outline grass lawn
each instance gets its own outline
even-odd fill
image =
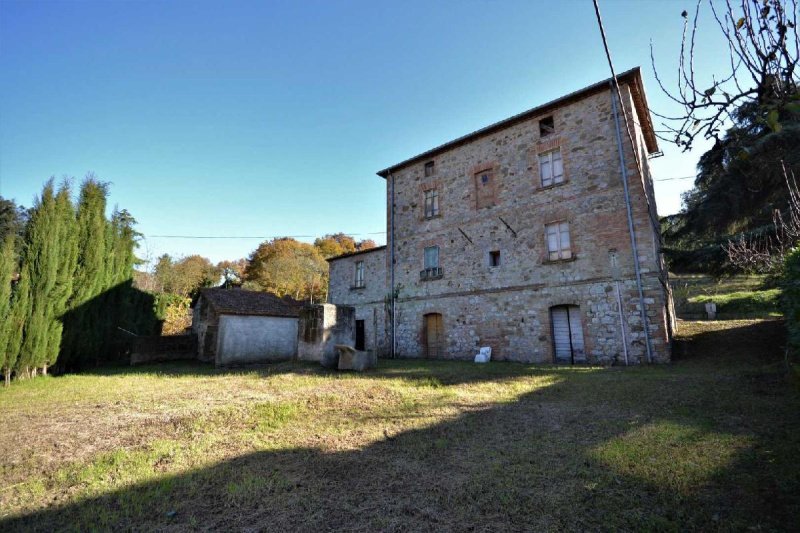
[[[305,530],[478,530],[788,530],[796,528],[800,507],[800,396],[796,385],[785,380],[782,363],[782,323],[744,320],[723,322],[682,322],[673,365],[636,368],[555,367],[497,363],[481,366],[460,362],[382,361],[378,370],[361,375],[327,372],[314,365],[286,364],[239,371],[218,370],[195,364],[106,369],[94,373],[20,382],[1,392],[0,530],[113,529],[117,530],[192,529]]]
[[[741,275],[728,277],[717,280],[710,276],[699,274],[669,274],[677,314],[681,317],[694,318],[705,317],[705,302],[716,302],[718,315],[724,318],[761,318],[782,316],[779,299],[781,291],[777,288],[764,288],[768,278],[762,275]]]

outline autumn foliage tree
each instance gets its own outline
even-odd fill
[[[315,240],[314,245],[326,259],[347,253],[373,248],[377,245],[373,240],[369,239],[357,241],[352,237],[340,232],[341,233],[328,234]]]
[[[164,254],[158,258],[154,270],[154,276],[156,284],[160,292],[178,295],[182,297],[193,297],[200,288],[213,286],[219,282],[221,270],[206,258],[199,255],[192,255],[179,259],[174,259],[168,254]]]
[[[319,249],[311,244],[300,242],[292,238],[279,238],[263,242],[250,254],[244,275],[247,288],[272,292],[279,296],[289,296],[298,300],[324,300],[326,291],[327,264]]]

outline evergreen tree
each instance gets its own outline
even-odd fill
[[[21,273],[20,279],[13,291],[7,324],[8,328],[6,338],[4,364],[2,369],[5,377],[6,384],[9,383],[12,372],[17,371],[17,364],[23,337],[23,332],[26,320],[30,313],[30,279]]]
[[[46,351],[41,354],[39,362],[44,374],[48,373],[47,368],[55,363],[59,355],[62,337],[64,315],[67,310],[67,304],[73,292],[73,283],[77,260],[77,242],[75,210],[71,200],[71,190],[68,183],[64,182],[56,197],[56,225],[53,229],[57,244],[57,253],[53,260],[57,263],[56,280],[49,303],[50,307],[48,339]]]
[[[53,181],[52,179],[45,184],[40,198],[36,201],[30,217],[26,233],[26,245],[23,258],[21,275],[30,281],[30,309],[25,323],[23,340],[18,363],[19,368],[24,376],[36,375],[36,370],[43,362],[50,348],[52,321],[56,319],[53,312],[53,300],[58,276],[59,232],[59,218]]]
[[[103,322],[104,309],[99,301],[94,301],[108,288],[106,260],[107,223],[105,212],[108,186],[89,174],[82,184],[77,207],[77,258],[72,295],[68,305],[69,309],[65,324],[64,344],[62,352],[64,366],[78,366],[90,360],[99,361],[104,334],[97,326]]]
[[[12,327],[12,323],[10,319],[12,288],[12,280],[15,273],[17,264],[15,253],[15,239],[14,235],[10,234],[5,237],[0,245],[0,369],[5,369],[7,365],[8,356],[7,352],[8,340]],[[8,385],[7,379],[5,384]]]

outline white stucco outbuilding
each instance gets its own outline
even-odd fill
[[[280,298],[270,293],[234,289],[213,288],[201,290],[193,309],[192,331],[197,336],[198,358],[202,361],[213,362],[218,366],[274,362],[293,358],[297,352],[299,304],[293,300]]]

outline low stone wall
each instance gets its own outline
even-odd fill
[[[159,362],[197,359],[196,335],[190,334],[187,335],[138,337],[134,340],[130,358],[130,365],[136,365]]]

